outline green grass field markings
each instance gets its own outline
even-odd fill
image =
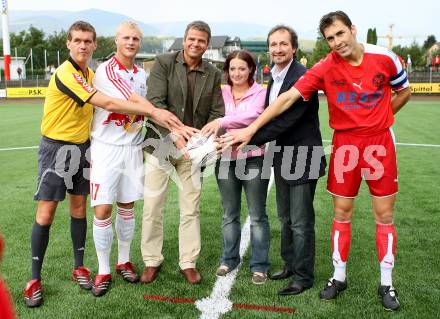
[[[238,309],[252,310],[261,311],[265,311],[279,313],[288,313],[292,314],[295,312],[295,308],[287,307],[281,307],[265,306],[253,304],[237,304],[232,305],[233,308]],[[144,300],[149,300],[166,302],[182,304],[194,304],[197,300],[190,298],[182,298],[170,297],[158,295],[149,295],[148,294],[144,295]]]
[[[398,143],[394,143],[398,146],[420,147],[435,148],[440,148],[440,145],[436,144],[428,144],[408,143],[404,143],[396,142]],[[39,147],[37,146],[29,146],[25,147],[21,147],[5,148],[0,148],[0,151],[10,151],[19,150],[36,149]],[[323,142],[326,143],[331,143],[331,140],[328,140],[324,139]]]
[[[241,266],[245,255],[250,243],[250,216],[247,216],[245,223],[241,231],[241,236],[239,253],[241,261],[235,269],[225,276],[217,278],[210,296],[196,301],[195,302],[197,309],[201,311],[200,319],[215,319],[232,310],[233,304],[228,298],[235,281],[236,277]],[[267,194],[268,199],[270,192],[274,182],[273,169],[272,167]]]
[[[440,146],[440,145],[434,144],[426,144],[408,143],[404,143],[396,142],[398,143],[394,143],[398,146],[402,146],[419,147],[435,148],[439,148]],[[333,141],[329,140],[324,140],[323,138],[323,142],[326,143],[330,143]]]
[[[167,296],[179,296],[200,299],[210,294],[216,278],[206,279],[202,285],[196,287],[188,286],[171,265],[154,286],[127,285],[119,278],[115,278],[115,285],[105,299],[97,299],[66,280],[71,268],[71,242],[68,238],[69,220],[68,202],[60,203],[51,235],[46,261],[43,267],[46,303],[41,309],[27,309],[22,300],[22,291],[30,270],[30,233],[35,214],[35,204],[32,200],[36,182],[37,151],[2,151],[0,182],[2,203],[0,215],[0,230],[6,237],[6,253],[0,270],[10,289],[19,317],[25,319],[58,319],[62,313],[63,318],[92,318],[97,319],[120,318],[196,318],[201,314],[195,306],[163,302],[146,301],[142,298],[145,293]],[[387,316],[377,299],[378,265],[374,242],[374,221],[371,217],[371,201],[367,186],[363,183],[356,204],[352,245],[348,271],[352,275],[349,290],[333,303],[322,303],[317,296],[333,268],[329,251],[331,226],[333,215],[331,197],[326,191],[326,178],[320,178],[315,198],[316,220],[316,248],[315,287],[298,296],[286,299],[278,298],[276,293],[286,283],[274,281],[257,288],[251,282],[243,265],[229,297],[235,304],[258,304],[296,308],[295,317],[307,319],[318,318],[381,318]],[[398,238],[398,264],[393,272],[395,284],[402,302],[401,312],[391,314],[396,318],[438,318],[438,284],[440,280],[438,249],[440,245],[440,220],[438,196],[440,189],[435,178],[438,174],[439,148],[428,148],[399,146],[399,197],[396,203],[396,219]],[[408,142],[440,144],[439,134],[440,102],[425,103],[410,101],[414,107],[410,105],[399,112],[395,130],[398,142]],[[8,107],[0,107],[1,148],[36,145],[41,137],[40,130],[42,107]],[[201,272],[213,278],[221,248],[220,200],[214,176],[204,180],[205,191],[201,203],[206,218],[200,222],[204,228],[203,247],[200,262]],[[164,248],[169,251],[168,259],[178,258],[177,233],[174,228],[179,222],[177,193],[167,202],[169,212],[166,216]],[[275,205],[275,197],[273,193],[268,207],[272,230],[271,261],[273,269],[283,267],[279,246],[280,234]],[[234,308],[225,318],[253,319],[258,318],[292,318],[291,315],[256,311],[244,311]],[[323,137],[331,138],[331,130],[328,126],[328,116],[323,116],[321,122]],[[86,260],[97,262],[94,249],[86,249]],[[143,264],[139,249],[133,249],[133,258],[136,264]],[[94,248],[90,226],[87,247]],[[138,247],[140,242],[140,226],[133,242]],[[140,213],[143,205],[142,201],[136,204]],[[137,222],[141,223],[141,214],[137,214]],[[321,113],[328,114],[325,105]]]
[[[8,151],[21,150],[32,149],[36,149],[39,147],[37,146],[29,146],[27,147],[22,147],[6,148],[0,148],[0,151]]]

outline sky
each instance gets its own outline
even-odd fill
[[[207,22],[230,21],[250,22],[270,26],[280,23],[288,24],[298,31],[307,31],[316,30],[321,16],[331,11],[342,10],[346,12],[359,30],[359,40],[364,42],[368,28],[376,27],[377,34],[385,36],[389,33],[389,25],[394,24],[393,34],[402,38],[395,38],[395,44],[407,45],[415,40],[422,44],[427,36],[433,34],[440,42],[440,30],[439,23],[440,1],[434,0],[411,1],[407,0],[394,1],[382,0],[369,0],[365,1],[345,0],[324,1],[310,0],[297,1],[291,0],[219,0],[215,1],[205,0],[188,1],[180,0],[126,0],[122,1],[106,0],[75,0],[75,9],[70,6],[66,9],[66,1],[40,0],[8,0],[10,10],[73,10],[78,11],[86,9],[95,8],[124,14],[137,20],[147,23],[174,21],[191,21],[201,19]]]

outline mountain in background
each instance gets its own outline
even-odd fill
[[[121,22],[125,20],[135,20],[143,30],[144,36],[152,36],[159,37],[163,36],[174,37],[182,37],[186,26],[189,21],[185,21],[158,23],[147,23],[133,19],[128,16],[122,14],[96,9],[90,9],[76,12],[57,10],[43,11],[10,11],[9,18],[10,28],[10,32],[18,32],[28,29],[30,25],[43,30],[47,36],[56,31],[65,30],[76,20],[81,20],[90,21],[96,28],[98,35],[107,36],[113,36],[117,26]],[[256,19],[256,23],[230,22],[215,22],[207,21],[211,26],[213,35],[227,35],[231,37],[239,36],[242,40],[251,39],[264,40],[271,26],[260,24]],[[314,46],[318,33],[317,29],[309,26],[303,29],[299,26],[294,26],[300,37],[300,48],[309,52]],[[395,34],[397,35],[394,44],[408,45],[416,41],[422,43],[427,35],[413,35],[414,31],[408,30],[408,26],[401,26],[396,26]],[[387,41],[384,36],[389,32],[389,27],[387,23],[383,22],[372,25],[368,25],[364,26],[365,32],[358,33],[358,38],[361,42],[366,41],[367,28],[376,27],[379,36],[378,45],[387,46]]]
[[[76,12],[64,11],[10,11],[9,18],[9,25],[10,32],[19,32],[28,29],[30,25],[43,30],[46,35],[52,34],[56,31],[67,30],[74,21],[81,20],[87,21],[92,23],[96,30],[98,35],[109,36],[114,35],[116,28],[120,22],[127,20],[134,20],[129,17],[121,14],[95,9],[90,9]],[[136,21],[146,36],[150,35],[156,35],[159,31],[152,25],[147,24],[140,21]]]
[[[30,25],[42,30],[48,35],[63,29],[67,30],[72,23],[77,20],[83,20],[91,22],[95,28],[98,35],[109,36],[113,36],[117,26],[121,22],[127,20],[134,20],[128,16],[120,14],[97,9],[90,9],[76,12],[66,11],[10,11],[9,18],[10,32],[18,32],[28,29]],[[211,27],[213,35],[227,35],[233,37],[238,36],[242,39],[265,39],[270,26],[254,23],[232,22],[211,22],[207,21]],[[182,37],[186,26],[190,21],[169,22],[149,24],[141,21],[135,20],[138,23],[145,36],[163,36]],[[316,39],[316,30],[303,32],[297,29],[302,39]]]
[[[231,37],[237,36],[243,39],[250,38],[261,38],[265,39],[267,33],[269,29],[269,27],[255,23],[229,22],[211,22],[207,21],[211,27],[211,31],[213,35],[227,35]],[[154,26],[159,30],[159,34],[156,34],[156,36],[166,35],[176,37],[182,37],[185,29],[187,25],[190,21],[181,21],[177,22],[173,22],[155,23]]]

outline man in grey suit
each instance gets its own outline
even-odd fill
[[[201,247],[200,233],[199,206],[201,191],[201,170],[199,166],[193,165],[187,156],[173,157],[170,151],[176,148],[170,147],[169,131],[161,127],[156,126],[148,128],[146,136],[147,145],[145,152],[145,181],[141,247],[142,254],[145,266],[141,279],[142,283],[150,283],[155,280],[159,271],[164,258],[162,254],[163,236],[163,210],[166,199],[169,179],[172,174],[177,177],[180,213],[179,238],[179,264],[181,273],[190,284],[199,284],[202,278],[196,268],[196,262],[199,256]],[[183,40],[183,50],[176,52],[164,54],[157,57],[149,76],[147,99],[156,107],[168,110],[176,115],[186,126],[200,129],[207,123],[224,115],[224,104],[221,93],[221,72],[207,61],[202,60],[202,56],[208,47],[211,35],[210,27],[204,21],[194,21],[187,26]],[[172,139],[177,149],[184,149],[186,142],[185,137],[177,132],[172,132]]]

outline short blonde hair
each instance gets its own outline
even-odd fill
[[[129,20],[125,21],[124,21],[119,24],[116,30],[116,34],[115,36],[116,38],[124,27],[125,27],[136,30],[140,35],[141,41],[143,37],[143,33],[139,26],[136,22]]]

